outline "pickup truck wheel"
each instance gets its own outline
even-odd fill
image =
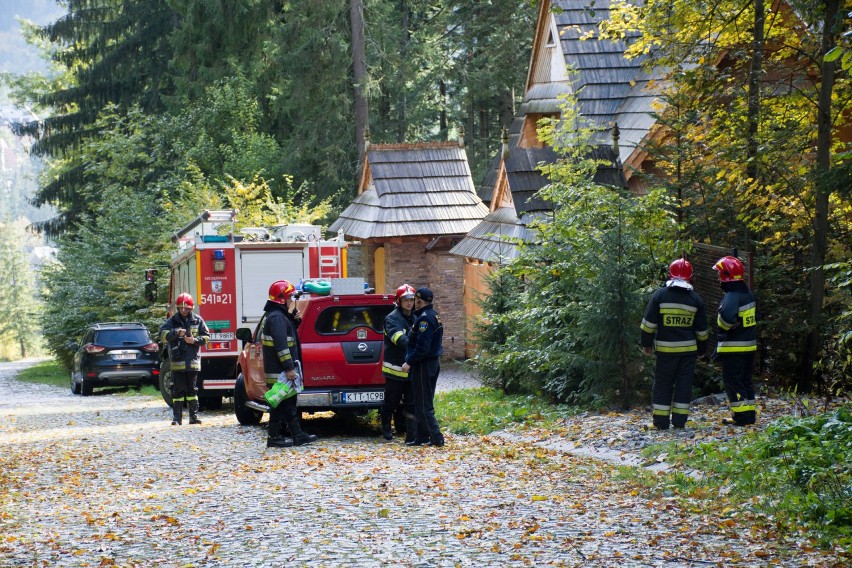
[[[234,410],[236,418],[241,425],[255,425],[259,424],[263,416],[263,412],[247,407],[246,403],[248,399],[245,389],[244,379],[241,372],[237,377],[234,389]]]
[[[161,363],[161,367],[159,381],[159,389],[166,404],[170,407],[172,407],[172,397],[171,392],[173,384],[171,373],[170,361],[167,359]]]

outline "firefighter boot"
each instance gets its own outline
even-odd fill
[[[297,417],[288,422],[288,425],[293,438],[293,446],[299,446],[308,444],[317,440],[319,436],[305,433],[302,431],[299,418]]]
[[[181,425],[182,423],[183,405],[183,401],[173,401],[172,405],[173,413],[173,420],[170,425]]]
[[[282,430],[282,425],[280,422],[271,420],[269,423],[268,430],[267,447],[293,447],[293,440],[284,436]]]
[[[381,417],[381,429],[382,435],[385,440],[393,440],[393,435],[391,427],[391,415],[382,412]]]
[[[202,424],[198,416],[199,400],[189,400],[189,424]]]

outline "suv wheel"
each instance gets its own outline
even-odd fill
[[[159,387],[162,396],[166,404],[170,407],[172,407],[172,395],[171,393],[173,384],[170,361],[166,358],[161,364]]]
[[[241,372],[236,379],[234,390],[234,411],[238,422],[242,425],[256,425],[260,423],[263,415],[263,412],[247,407],[246,403],[248,399],[245,388],[244,378]]]
[[[77,395],[81,394],[81,386],[74,380],[74,376],[73,371],[70,376],[70,383],[71,393]]]
[[[85,380],[85,378],[81,378],[81,392],[82,396],[88,396],[92,395],[93,389],[93,385]]]

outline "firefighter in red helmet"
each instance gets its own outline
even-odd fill
[[[412,385],[407,372],[402,369],[405,359],[409,333],[414,320],[413,314],[415,294],[415,289],[406,283],[396,290],[395,301],[396,307],[384,319],[384,345],[382,367],[382,372],[386,381],[383,403],[380,412],[382,436],[387,440],[393,439],[391,421],[402,401],[406,423],[407,442],[413,440],[415,435],[415,418]]]
[[[732,419],[723,419],[723,423],[743,426],[756,423],[757,413],[756,400],[752,379],[754,356],[757,349],[757,329],[756,298],[744,280],[745,268],[742,262],[734,256],[725,256],[714,264],[713,269],[717,272],[724,295],[718,308],[717,325],[718,342],[715,353],[722,366],[723,381],[732,412]]]
[[[708,337],[707,319],[703,301],[693,289],[691,282],[693,275],[692,265],[683,257],[672,262],[669,267],[669,278],[663,287],[654,292],[647,306],[641,324],[641,346],[646,356],[656,352],[655,375],[652,389],[653,405],[653,426],[661,430],[669,429],[670,424],[676,428],[683,428],[687,422],[692,392],[692,383],[698,356],[705,354]]]
[[[175,299],[176,313],[167,320],[160,330],[160,339],[167,347],[173,384],[171,389],[173,416],[172,425],[181,425],[184,403],[189,407],[190,424],[200,424],[198,413],[199,404],[198,397],[197,378],[201,368],[200,347],[209,341],[209,331],[202,317],[193,312],[194,304],[192,296],[187,293],[182,293]]]
[[[265,313],[261,336],[264,369],[267,383],[270,387],[279,381],[288,380],[295,383],[301,362],[301,347],[297,333],[299,320],[296,308],[290,308],[296,289],[288,280],[278,280],[270,286],[267,301],[264,308]],[[297,395],[285,399],[270,411],[268,430],[267,447],[286,447],[303,445],[318,440],[317,436],[304,433],[301,428],[300,413],[297,409]],[[284,435],[288,426],[292,437],[288,438]]]

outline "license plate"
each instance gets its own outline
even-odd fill
[[[382,402],[384,398],[384,391],[370,391],[368,392],[345,392],[341,393],[343,403],[359,403]]]
[[[234,332],[216,332],[214,333],[212,332],[209,334],[210,340],[218,340],[222,341],[227,340],[234,340],[235,336]]]
[[[134,353],[121,353],[117,354],[113,354],[111,355],[114,360],[132,360],[136,359],[136,354]]]

